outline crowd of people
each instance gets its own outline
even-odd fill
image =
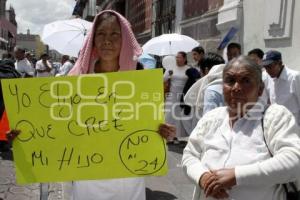
[[[175,124],[177,129],[176,136],[177,137],[188,137],[195,127],[197,122],[202,118],[204,114],[218,107],[225,106],[223,91],[223,71],[225,66],[232,60],[242,56],[241,45],[237,43],[230,43],[227,47],[227,55],[225,59],[216,53],[212,52],[205,53],[205,50],[201,47],[197,47],[192,50],[192,54],[196,64],[189,64],[191,65],[182,64],[181,58],[182,52],[178,52],[176,59],[176,66],[167,69],[164,75],[165,85],[165,89],[166,93],[166,120],[168,123]],[[257,48],[248,52],[247,57],[251,59],[254,63],[259,65],[262,72],[262,77],[264,85],[264,89],[260,99],[267,104],[277,104],[285,106],[294,116],[299,126],[300,124],[300,72],[291,69],[283,64],[282,54],[276,50],[270,50],[264,53],[261,49]],[[183,57],[183,62],[187,60]],[[176,143],[176,138],[174,142]]]
[[[24,48],[20,46],[16,46],[14,49],[14,55],[9,54],[5,54],[0,61],[6,63],[13,63],[15,69],[20,73],[21,77],[27,78],[28,77],[41,77],[62,76],[66,76],[73,66],[77,58],[71,58],[67,55],[63,55],[60,62],[53,62],[47,53],[40,54],[40,58],[38,61],[35,57],[31,52],[27,52]]]
[[[188,66],[184,65],[180,62],[180,51],[176,57],[176,67],[170,69],[165,72],[165,85],[171,88],[167,90],[166,107],[166,122],[173,123],[177,128],[176,137],[171,142],[175,144],[181,143],[175,139],[185,136],[189,138],[183,153],[182,165],[185,173],[195,184],[194,200],[215,199],[271,199],[287,199],[287,183],[292,182],[293,187],[300,179],[300,120],[300,73],[285,66],[281,53],[276,50],[270,50],[265,53],[258,48],[249,51],[247,55],[242,55],[241,45],[237,43],[230,43],[227,47],[227,55],[224,60],[220,55],[210,52],[206,53],[203,48],[197,47],[192,50],[192,54],[197,64]],[[190,68],[197,69],[198,73],[198,80],[184,89],[190,78]],[[293,190],[294,194],[299,196],[298,188]],[[184,109],[189,106],[189,113]],[[178,110],[175,106],[183,108]],[[178,98],[183,96],[183,100]]]
[[[172,144],[178,144],[181,137],[189,137],[183,153],[182,166],[185,173],[195,184],[194,200],[217,199],[228,199],[285,200],[284,183],[300,181],[300,73],[289,68],[284,63],[281,53],[276,50],[270,50],[265,53],[257,48],[249,51],[247,55],[242,55],[242,46],[237,43],[230,43],[227,47],[227,54],[224,58],[214,52],[207,52],[201,47],[196,47],[190,52],[177,51],[175,66],[165,69],[164,75],[165,101],[165,111],[166,123],[158,127],[158,133]],[[142,54],[142,50],[135,38],[128,21],[116,11],[103,11],[96,16],[91,30],[86,40],[74,67],[71,60],[67,56],[63,56],[62,66],[58,76],[113,72],[138,69],[136,57]],[[111,180],[79,181],[73,183],[73,200],[145,200],[145,184],[143,178],[124,178]],[[24,77],[36,77],[53,76],[51,63],[48,59],[48,55],[43,54],[34,66],[31,60],[26,58],[24,49],[15,47],[15,69]],[[194,60],[194,64],[188,64],[187,53],[191,53]]]
[[[61,62],[52,62],[47,53],[40,54],[40,60],[37,60],[31,52],[27,52],[23,47],[17,46],[14,49],[14,54],[4,54],[0,62],[0,79],[11,78],[22,78],[43,77],[66,76],[73,67],[75,62],[75,58],[71,58],[67,55],[62,56]],[[9,129],[7,116],[4,107],[4,103],[1,85],[0,82],[0,150],[5,151],[9,150],[10,146],[7,142],[5,134]]]

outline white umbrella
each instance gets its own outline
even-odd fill
[[[75,19],[55,21],[44,26],[43,32],[41,38],[43,42],[59,52],[59,53],[75,57],[79,57],[78,56],[79,51],[83,45],[84,40],[86,35],[91,28],[92,27],[92,23],[79,18],[75,18]]]
[[[167,70],[173,70],[174,67],[175,69],[176,63],[176,59],[174,55],[166,55],[168,56],[164,56],[162,60],[162,66]]]
[[[148,54],[152,54],[161,56],[168,55],[174,55],[178,52],[180,51],[189,52],[195,47],[199,46],[201,44],[189,36],[174,33],[172,34],[164,34],[160,36],[155,37],[151,39],[142,47],[144,52]]]

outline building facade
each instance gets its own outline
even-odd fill
[[[119,5],[123,3],[125,5],[125,1],[117,1],[113,0],[109,1],[105,0],[75,0],[76,2],[72,15],[78,17],[79,17],[88,21],[93,21],[96,15],[102,10],[109,9],[118,10],[118,12],[123,13],[125,13],[125,6],[124,7],[123,9],[119,9]]]
[[[12,53],[13,51],[14,46],[16,45],[17,25],[15,18],[15,12],[13,8],[11,6],[7,11],[6,8],[6,0],[0,0],[0,58],[2,58],[4,54]]]
[[[243,37],[244,51],[245,53],[254,48],[260,48],[266,51],[272,49],[276,49],[282,53],[283,61],[289,67],[300,71],[300,58],[299,54],[300,44],[300,25],[298,21],[300,18],[300,13],[296,11],[300,9],[300,2],[297,0],[272,0],[272,3],[266,0],[243,0],[244,23],[243,30],[244,30]],[[255,13],[255,15],[247,16],[251,13]]]
[[[219,10],[217,27],[223,37],[232,26],[239,30],[233,40],[242,44],[242,49],[244,54],[254,48],[260,48],[265,51],[272,49],[275,49],[281,52],[283,57],[283,61],[287,66],[300,71],[300,58],[298,52],[300,48],[300,26],[297,20],[300,18],[300,13],[295,11],[300,9],[300,2],[295,0],[272,0],[272,4],[267,0],[224,0],[224,5]]]
[[[157,36],[163,34],[172,33],[176,32],[176,8],[176,0],[153,0],[153,5],[152,10],[153,8],[152,29],[152,37]]]
[[[217,51],[217,48],[223,38],[229,31],[233,27],[238,30],[230,42],[237,42],[241,44],[243,53],[246,54],[250,50],[254,48],[260,48],[266,51],[270,49],[276,49],[282,52],[284,61],[288,65],[292,68],[300,70],[300,58],[297,53],[300,47],[300,26],[296,19],[300,19],[300,13],[295,11],[300,9],[300,1],[292,0],[272,0],[271,5],[269,0],[94,0],[94,7],[90,5],[90,9],[94,9],[96,13],[105,9],[112,9],[116,10],[125,16],[131,23],[135,34],[139,42],[143,44],[151,38],[166,33],[179,33],[187,35],[199,41],[202,46],[208,51]]]
[[[98,0],[97,2],[96,0],[97,12],[99,12],[103,10],[115,10],[120,13],[124,16],[126,15],[126,4],[130,1],[126,0]]]
[[[112,9],[116,10],[125,16],[129,20],[132,25],[133,30],[140,44],[143,44],[153,37],[167,33],[181,33],[190,36],[199,41],[207,49],[216,51],[216,49],[221,39],[221,34],[216,25],[218,21],[218,10],[223,4],[223,0],[132,0],[128,1],[120,0],[111,1],[103,0],[99,5],[99,10]]]
[[[83,11],[83,15],[82,16],[85,20],[89,21],[93,21],[93,20],[97,13],[97,3],[96,5],[97,1],[95,0],[86,0],[85,7]]]
[[[152,0],[130,0],[132,1],[127,1],[125,15],[131,24],[134,32],[139,43],[143,44],[149,40],[152,36],[152,19],[153,15],[152,10]]]
[[[17,34],[17,45],[23,47],[21,48],[25,48],[25,50],[32,53],[38,58],[39,56],[47,51],[47,46],[46,46],[41,42],[40,37],[39,35],[30,34],[30,29],[29,31],[28,29],[26,34],[19,33],[21,34]]]
[[[179,29],[181,34],[187,35],[199,41],[201,46],[203,46],[207,51],[211,51],[215,52],[216,51],[222,37],[221,32],[218,30],[216,25],[218,21],[218,10],[223,6],[223,0],[184,0],[181,6],[182,10],[182,15],[181,13],[182,18],[179,24]]]
[[[73,15],[81,17],[86,20],[91,21],[93,20],[96,14],[103,10],[112,9],[110,10],[115,10],[120,13],[127,18],[130,22],[133,30],[137,38],[140,43],[144,43],[151,38],[152,34],[151,29],[152,31],[152,0],[132,0],[128,1],[124,0],[77,0],[77,2],[73,12]]]

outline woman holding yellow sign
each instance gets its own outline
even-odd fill
[[[142,49],[136,40],[130,27],[130,23],[122,16],[118,12],[107,10],[98,14],[95,18],[92,29],[86,40],[76,64],[70,72],[69,75],[76,75],[92,73],[98,73],[113,72],[129,70],[135,70],[137,62],[137,57],[142,53]],[[73,186],[73,196],[74,200],[124,200],[145,200],[145,186],[143,178],[123,178],[119,179],[90,181],[83,181],[75,182]],[[175,133],[175,128],[170,125],[164,124],[159,127],[159,133],[164,137],[168,139],[173,137]]]

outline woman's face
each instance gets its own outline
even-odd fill
[[[185,66],[186,59],[184,57],[181,53],[177,53],[176,58],[176,62],[177,66]]]
[[[231,114],[243,114],[253,106],[257,102],[258,98],[263,92],[263,85],[260,83],[254,70],[249,70],[246,68],[237,64],[226,71],[223,76],[223,87],[224,99],[229,108]]]
[[[120,51],[121,51],[122,41],[121,29],[116,17],[111,17],[104,20],[97,26],[95,31],[94,42],[97,54],[100,58],[101,60],[108,61],[115,61],[119,59]]]

